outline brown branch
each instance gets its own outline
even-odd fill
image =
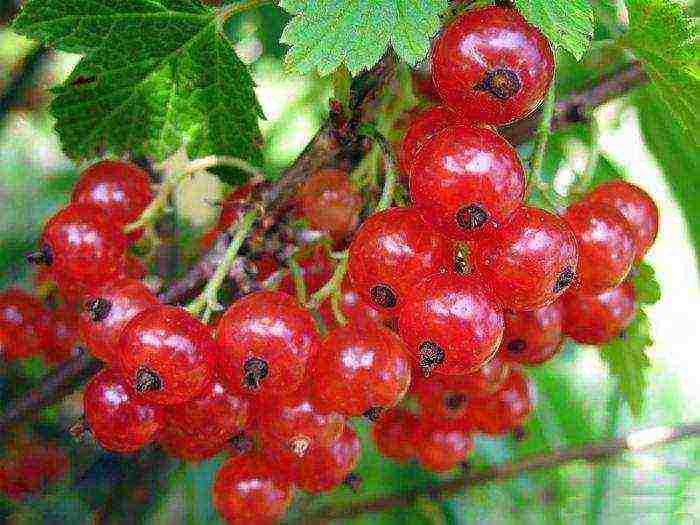
[[[614,458],[626,452],[636,452],[690,438],[700,437],[700,421],[675,427],[659,427],[633,432],[626,437],[592,443],[578,447],[563,449],[546,454],[532,455],[518,462],[468,473],[456,479],[410,491],[373,498],[340,507],[328,505],[302,517],[302,523],[323,523],[330,520],[351,518],[362,514],[378,512],[396,507],[410,505],[419,497],[427,496],[436,499],[442,499],[461,492],[470,487],[494,481],[501,481],[511,479],[526,473],[558,467],[575,461],[598,462]]]

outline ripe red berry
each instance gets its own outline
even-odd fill
[[[109,368],[98,373],[90,382],[86,388],[84,398],[84,412],[87,423],[96,441],[107,450],[124,453],[135,452],[154,440],[158,432],[163,428],[164,416],[159,407],[151,405],[137,395],[117,371]]]
[[[415,433],[418,423],[418,418],[413,414],[402,408],[395,408],[385,412],[373,428],[373,438],[379,452],[385,456],[398,461],[407,461],[415,457],[416,453],[416,445],[414,439]]]
[[[41,351],[49,348],[51,344],[50,314],[38,300],[29,294],[19,289],[13,288],[0,294],[0,357],[9,362],[38,355]]]
[[[81,205],[94,206],[102,210],[105,217],[117,227],[122,227],[136,220],[149,204],[153,197],[148,174],[136,166],[126,162],[106,160],[93,165],[83,172],[75,186],[72,197],[72,202]],[[140,236],[141,232],[137,232],[129,237],[134,240]]]
[[[407,294],[420,280],[429,275],[452,267],[453,251],[451,244],[447,239],[427,228],[416,210],[411,208],[393,208],[371,216],[358,231],[349,249],[348,274],[354,288],[367,303],[388,315],[396,315],[402,308]]]
[[[409,351],[416,359],[424,373],[428,374],[434,370],[442,374],[459,375],[475,371],[490,359],[499,347],[503,335],[504,323],[502,310],[496,298],[476,275],[461,276],[453,273],[431,275],[413,288],[399,317],[399,332]]]
[[[332,276],[334,271],[334,266],[333,261],[329,258],[327,250],[322,244],[316,244],[306,249],[302,250],[293,257],[301,270],[301,275],[305,283],[308,294],[313,294],[327,283]],[[279,287],[279,292],[284,292],[296,298],[296,287],[292,275],[287,275],[282,280]]]
[[[212,458],[216,456],[229,448],[229,443],[225,441],[215,441],[194,435],[179,427],[166,425],[161,433],[158,437],[158,442],[163,448],[167,455],[174,458],[189,462],[196,463]]]
[[[110,364],[117,366],[119,362],[119,339],[124,328],[131,319],[148,308],[156,306],[159,302],[146,286],[139,281],[131,279],[122,279],[110,282],[90,293],[85,302],[85,307],[81,313],[79,325],[81,337],[94,356]]]
[[[276,396],[281,396],[296,390],[306,378],[308,363],[318,352],[320,344],[314,321],[308,311],[298,306],[292,296],[278,292],[257,292],[233,303],[221,319],[217,328],[216,339],[220,348],[220,368],[223,380],[234,389],[245,388],[247,392]]]
[[[494,435],[504,434],[517,429],[521,426],[532,411],[535,403],[535,392],[533,383],[520,371],[516,369],[511,369],[510,373],[501,387],[495,393],[483,398],[474,399],[471,414],[479,430],[487,434]]]
[[[410,125],[404,137],[401,147],[397,153],[401,170],[406,174],[410,174],[411,169],[414,160],[419,150],[425,143],[442,130],[450,126],[454,126],[458,121],[457,115],[443,106],[435,106],[419,113],[411,119]]]
[[[444,234],[457,239],[474,239],[483,237],[495,223],[503,223],[523,202],[526,184],[525,174],[515,149],[504,139],[491,129],[466,125],[457,125],[444,129],[425,142],[414,158],[410,176],[410,193],[413,202],[420,211],[424,220]]]
[[[373,328],[367,328],[359,332],[355,326],[340,327],[331,332],[323,341],[319,355],[314,366],[312,391],[320,406],[350,417],[364,414],[371,419],[376,419],[382,411],[399,403],[406,393],[411,381],[411,369],[409,356],[402,341],[391,331],[378,325]]]
[[[633,264],[635,253],[635,243],[634,236],[627,221],[616,209],[604,204],[596,204],[585,200],[569,207],[565,214],[564,218],[574,233],[578,244],[579,258],[576,287],[585,293],[595,294],[617,286],[626,278]]]
[[[540,209],[529,207],[522,207],[491,238],[485,239],[476,247],[472,262],[502,302],[505,308],[516,310],[531,310],[552,303],[566,291],[575,279],[578,260],[578,252],[575,236],[564,220],[557,216]]]
[[[58,480],[66,474],[70,466],[70,459],[63,450],[51,444],[34,441],[23,437],[7,446],[0,461],[0,493],[15,501],[21,501],[34,494],[38,493],[48,484]]]
[[[346,172],[335,169],[323,169],[312,174],[300,190],[301,209],[311,228],[327,232],[333,240],[339,241],[356,229],[359,221],[359,214],[362,208],[362,198],[360,194],[350,183]]]
[[[434,50],[432,62],[433,81],[444,103],[459,114],[463,119],[500,126],[525,117],[531,113],[542,103],[553,79],[554,69],[554,56],[550,45],[546,38],[538,29],[531,25],[514,9],[494,7],[473,10],[460,16],[449,25],[439,39]]]
[[[562,327],[563,321],[563,308],[560,300],[550,305],[542,307],[532,311],[512,312],[505,312],[505,332],[500,353],[506,361],[527,365],[539,365],[553,358],[559,350],[563,341]]]
[[[222,517],[231,525],[256,525],[273,524],[283,517],[291,503],[293,495],[292,485],[278,478],[278,465],[271,464],[267,458],[257,454],[247,454],[231,458],[225,462],[217,472],[213,488],[213,497],[214,505]]]
[[[47,364],[52,365],[63,362],[70,358],[75,354],[80,338],[78,326],[79,320],[77,309],[67,304],[61,304],[51,312],[51,322],[49,327],[51,339],[49,345],[44,352],[44,358]]]
[[[318,405],[312,395],[310,387],[306,385],[294,392],[278,399],[262,400],[255,415],[258,428],[264,438],[268,441],[275,442],[290,450],[299,457],[303,457],[312,445],[326,446],[338,438],[344,429],[345,418],[336,412],[328,411]]]
[[[580,343],[597,345],[605,343],[620,335],[622,331],[628,327],[635,315],[635,295],[633,285],[627,281],[615,288],[596,295],[589,295],[573,291],[566,294],[563,301],[564,309],[564,333]]]
[[[250,404],[249,400],[234,392],[229,391],[221,382],[216,380],[211,382],[199,396],[180,405],[173,405],[166,407],[165,411],[168,424],[173,427],[178,427],[184,430],[196,441],[206,441],[222,443],[243,431],[248,423],[250,411]]]
[[[341,286],[341,293],[339,303],[340,309],[350,325],[359,330],[370,330],[377,326],[381,326],[383,321],[382,313],[368,305],[352,287],[347,276]],[[325,301],[319,310],[327,329],[332,329],[338,325],[330,301]]]
[[[474,449],[474,444],[470,434],[465,430],[449,424],[438,424],[431,418],[420,418],[416,434],[416,458],[425,469],[436,472],[443,472],[451,470],[460,465]]]
[[[607,205],[618,210],[630,224],[631,230],[635,237],[635,261],[640,262],[655,240],[658,230],[658,224],[659,218],[657,206],[649,195],[639,187],[624,181],[617,181],[603,182],[585,199],[589,202]]]
[[[168,405],[182,403],[199,395],[212,380],[216,354],[216,349],[208,328],[183,309],[169,306],[156,306],[145,310],[132,319],[123,330],[119,344],[119,354],[122,371],[130,384],[149,402]]]
[[[28,260],[49,266],[52,275],[58,279],[76,282],[86,286],[98,285],[116,276],[123,267],[124,254],[127,244],[127,240],[123,233],[107,218],[99,208],[72,204],[58,212],[47,224],[42,237],[40,250],[30,255]]]

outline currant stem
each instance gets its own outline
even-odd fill
[[[307,300],[307,289],[302,270],[296,259],[293,256],[288,259],[288,264],[295,287],[297,300],[300,304],[305,304]]]
[[[217,16],[221,27],[234,15],[268,4],[272,3],[272,0],[249,0],[247,1],[229,5],[222,7]]]
[[[381,147],[385,162],[385,178],[384,185],[381,197],[375,211],[378,212],[386,210],[392,205],[395,191],[397,178],[396,159],[392,149],[386,138],[379,132],[375,126],[368,124],[364,124],[358,128],[358,135],[365,136],[374,140]]]
[[[542,116],[535,135],[535,145],[533,155],[530,164],[530,171],[528,183],[527,195],[529,195],[533,186],[536,187],[543,192],[549,188],[549,184],[541,180],[541,172],[550,136],[552,132],[551,126],[555,108],[556,92],[555,79],[553,79],[543,105]]]
[[[317,308],[327,299],[332,296],[335,292],[340,290],[342,282],[347,271],[348,261],[348,251],[344,252],[344,258],[340,259],[332,277],[324,286],[312,295],[306,305],[309,308]]]
[[[198,316],[204,311],[202,318],[206,323],[210,318],[212,313],[216,311],[220,311],[222,308],[217,299],[218,293],[236,258],[240,249],[251,230],[255,221],[260,215],[260,211],[256,209],[246,213],[242,219],[235,225],[234,229],[236,233],[227,249],[223,259],[217,268],[215,272],[200,295],[186,307],[186,310],[193,315]]]

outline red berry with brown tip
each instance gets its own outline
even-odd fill
[[[383,327],[365,328],[360,333],[354,325],[334,329],[324,340],[314,368],[312,392],[319,405],[350,417],[366,414],[370,419],[375,418],[384,410],[392,407],[399,403],[408,390],[411,380],[411,372],[410,359],[403,343],[395,333]]]
[[[500,126],[528,116],[542,103],[553,80],[555,60],[551,47],[546,37],[536,28],[528,23],[515,9],[495,7],[470,10],[450,23],[439,39],[433,52],[432,69],[434,84],[444,103],[459,114],[464,119]]]
[[[347,276],[346,276],[341,286],[341,293],[339,301],[339,307],[341,312],[345,317],[349,324],[360,330],[370,330],[383,324],[384,318],[380,312],[366,303],[352,287]],[[331,301],[325,301],[319,310],[327,329],[332,329],[337,326],[337,321],[332,306]]]
[[[16,288],[12,288],[0,294],[0,357],[8,362],[39,355],[41,351],[48,349],[51,344],[51,318],[50,314],[40,301],[28,293]]]
[[[145,310],[132,319],[123,330],[119,344],[121,370],[129,383],[148,402],[167,405],[183,403],[201,394],[213,379],[216,354],[216,349],[208,328],[182,308],[160,305]]]
[[[132,279],[121,279],[108,283],[92,292],[86,299],[84,308],[80,316],[79,326],[81,337],[94,356],[109,364],[118,366],[119,360],[119,340],[126,324],[137,315],[147,309],[158,305],[157,299],[142,282]]]
[[[435,135],[447,127],[454,126],[458,121],[457,115],[444,106],[436,106],[421,112],[412,118],[409,126],[402,142],[400,150],[397,153],[401,170],[406,174],[410,174],[414,159],[422,146]]]
[[[572,229],[578,243],[579,257],[576,286],[582,292],[592,294],[599,293],[619,285],[627,276],[633,264],[635,253],[635,239],[627,221],[616,209],[604,204],[593,203],[584,200],[569,207],[564,215],[564,219]]]
[[[84,398],[84,411],[86,420],[94,437],[101,446],[107,450],[124,453],[135,452],[154,440],[158,432],[163,428],[164,416],[160,407],[151,405],[138,395],[116,370],[107,369],[98,373],[90,382],[86,388]]]
[[[495,393],[482,398],[474,399],[471,414],[479,430],[487,434],[494,435],[504,434],[520,428],[532,411],[535,403],[535,392],[533,383],[520,371],[516,369],[511,369],[510,373],[501,387]]]
[[[558,352],[563,341],[563,308],[561,300],[533,311],[505,312],[505,332],[500,353],[505,360],[524,365],[539,365],[552,359]]]
[[[453,425],[436,423],[433,418],[420,418],[416,433],[416,458],[425,469],[436,472],[446,472],[459,466],[472,452],[475,446],[469,432]]]
[[[617,287],[596,295],[590,295],[573,291],[566,294],[563,301],[564,311],[564,333],[579,343],[597,345],[606,343],[618,336],[627,328],[634,318],[635,314],[635,294],[633,284],[626,281]]]
[[[502,309],[496,298],[476,275],[462,276],[452,273],[429,276],[413,288],[399,317],[399,333],[422,370],[427,374],[433,371],[448,375],[460,375],[475,371],[489,360],[498,349],[503,335],[504,323]]]
[[[212,458],[229,449],[231,445],[226,441],[214,441],[191,433],[180,427],[166,425],[158,437],[158,442],[163,448],[166,454],[170,457],[189,462],[196,463]]]
[[[508,142],[491,129],[466,125],[458,125],[445,128],[426,141],[413,160],[410,176],[410,192],[412,200],[426,222],[444,234],[457,239],[476,239],[488,234],[493,228],[493,223],[504,223],[524,201],[526,180],[523,168],[516,151]]]
[[[379,452],[385,456],[398,461],[407,461],[415,457],[416,453],[416,445],[414,439],[416,429],[418,425],[418,418],[413,414],[402,408],[395,408],[385,412],[378,421],[374,424],[373,431],[373,438]]]
[[[618,180],[602,183],[586,197],[587,202],[608,205],[618,210],[630,224],[630,228],[635,237],[635,259],[639,263],[655,240],[658,232],[659,215],[657,206],[649,195],[640,187],[624,181]]]
[[[518,310],[532,310],[555,302],[574,282],[578,263],[578,251],[576,239],[570,227],[558,216],[537,208],[523,207],[514,213],[508,223],[499,228],[491,238],[485,239],[476,247],[472,261],[507,309]]]
[[[369,217],[358,231],[349,249],[348,272],[353,287],[367,303],[389,317],[395,315],[403,308],[407,295],[417,282],[429,275],[452,268],[453,251],[451,243],[444,237],[427,228],[416,210],[411,208],[392,208]]]
[[[279,292],[256,292],[233,303],[222,317],[217,328],[216,340],[220,348],[219,363],[222,379],[234,389],[244,388],[245,392],[277,397],[292,393],[300,386],[307,376],[307,369],[311,360],[319,352],[320,340],[313,319],[306,309],[299,307],[292,296]]]

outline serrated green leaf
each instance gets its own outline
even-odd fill
[[[640,309],[632,322],[623,335],[600,347],[600,354],[602,358],[608,365],[611,375],[616,378],[620,390],[632,413],[636,417],[641,416],[647,384],[646,372],[650,366],[650,362],[646,354],[646,349],[654,343],[650,335],[650,323],[645,313]]]
[[[643,262],[634,269],[633,282],[635,289],[635,295],[636,301],[640,304],[649,305],[657,303],[661,297],[661,288],[659,283],[656,278],[655,271],[653,267],[647,263]]]
[[[431,38],[439,29],[441,23],[439,15],[449,7],[448,0],[282,0],[279,5],[295,16],[283,32],[281,41],[291,46],[286,58],[287,65],[296,72],[303,74],[316,70],[322,75],[329,74],[342,64],[346,65],[353,75],[376,64],[391,44],[401,58],[413,65],[427,56]]]
[[[529,22],[539,28],[549,39],[554,46],[562,47],[571,53],[577,60],[581,59],[589,46],[594,32],[594,12],[588,0],[515,0],[515,4],[518,9]]]
[[[645,69],[651,80],[651,88],[656,96],[665,103],[680,125],[685,128],[694,144],[698,144],[697,131],[700,126],[700,116],[697,110],[700,105],[700,88],[699,47],[695,37],[691,20],[683,11],[683,7],[677,2],[666,0],[626,0],[629,14],[629,30],[620,43],[631,50],[643,63]]]
[[[65,152],[74,159],[90,158],[108,151],[115,154],[128,152],[162,159],[180,147],[184,139],[189,139],[190,151],[198,155],[219,154],[234,155],[259,164],[261,136],[256,120],[263,115],[253,90],[253,82],[247,69],[235,54],[232,44],[223,33],[213,11],[192,0],[127,0],[116,2],[105,0],[30,0],[12,25],[15,30],[32,38],[37,38],[58,49],[85,55],[62,86],[56,88],[52,109]]]

